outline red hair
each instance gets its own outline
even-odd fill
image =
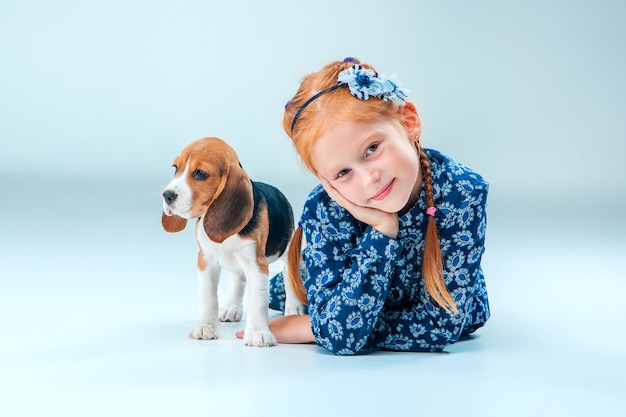
[[[371,121],[377,119],[392,123],[403,128],[405,123],[405,113],[397,110],[399,105],[379,99],[360,100],[351,95],[347,88],[338,88],[321,95],[301,110],[295,123],[293,119],[305,102],[318,93],[337,84],[338,76],[340,72],[356,64],[375,71],[373,67],[354,59],[350,61],[336,61],[325,66],[319,71],[305,76],[296,94],[287,105],[283,117],[283,128],[292,140],[295,148],[301,159],[310,171],[317,176],[317,172],[311,161],[311,149],[318,137],[332,124],[343,121]],[[434,217],[429,216],[422,262],[422,275],[426,289],[436,303],[448,311],[456,313],[457,308],[445,286],[441,251]],[[288,259],[289,278],[293,289],[300,301],[307,304],[307,294],[300,276],[300,270],[303,228],[298,227],[291,243]],[[428,207],[434,206],[432,180],[428,158],[419,145],[417,145]]]

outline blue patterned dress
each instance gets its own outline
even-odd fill
[[[420,198],[413,208],[399,218],[399,231],[396,239],[389,238],[370,226],[359,221],[332,200],[320,185],[311,192],[303,209],[301,221],[307,245],[303,252],[303,279],[307,291],[312,330],[318,344],[335,354],[344,355],[369,352],[376,349],[437,352],[484,325],[490,314],[487,293],[481,265],[485,239],[487,184],[480,175],[437,151],[426,149],[432,172],[437,225],[444,264],[445,283],[458,309],[458,315],[450,314],[431,301],[421,279],[421,263],[427,222],[425,196],[423,186]],[[282,276],[275,276],[270,283],[270,307],[281,310],[284,297]]]

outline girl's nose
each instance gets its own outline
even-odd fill
[[[362,179],[365,186],[373,185],[378,183],[381,179],[381,174],[379,170],[371,170],[364,172],[362,175]]]

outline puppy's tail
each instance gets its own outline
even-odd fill
[[[302,244],[302,238],[303,230],[299,225],[295,231],[289,250],[288,261],[288,269],[291,286],[297,298],[304,304],[308,304],[307,295],[301,276],[300,271]]]

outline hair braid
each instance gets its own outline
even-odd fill
[[[288,254],[288,260],[287,264],[288,268],[288,277],[282,277],[286,280],[289,280],[292,289],[299,300],[304,304],[308,304],[306,287],[305,289],[300,272],[303,230],[299,224],[293,236]]]
[[[455,314],[458,312],[456,305],[446,288],[443,273],[443,262],[436,224],[434,216],[429,215],[422,260],[422,276],[426,289],[434,301],[440,306],[446,310]],[[432,177],[429,159],[420,144],[416,144],[419,153],[421,170],[424,183],[427,207],[434,207],[434,197]]]

